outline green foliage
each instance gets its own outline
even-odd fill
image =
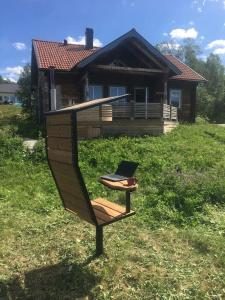
[[[24,112],[28,113],[31,115],[29,116],[35,117],[36,107],[37,103],[36,99],[36,95],[32,94],[31,87],[31,66],[30,64],[26,64],[23,69],[23,71],[20,75],[18,82],[17,82],[19,86],[19,90],[17,93],[18,98],[21,99]]]
[[[42,127],[37,125],[37,123],[35,117],[31,116],[29,113],[21,112],[21,108],[18,107],[13,105],[2,105],[0,108],[0,128],[4,129],[6,127],[11,130],[14,134],[14,135],[18,135],[22,137],[37,138],[41,135],[42,129]]]

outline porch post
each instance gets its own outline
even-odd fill
[[[84,83],[85,81],[84,86],[84,93],[85,101],[88,101],[89,99],[89,91],[88,87],[89,85],[88,72],[86,72],[84,78]]]
[[[50,67],[49,70],[49,78],[50,94],[50,109],[51,111],[55,111],[57,109],[56,96],[55,79],[55,72],[54,67]]]
[[[146,87],[145,90],[145,118],[147,121],[148,117],[148,87]]]
[[[167,104],[168,100],[167,102],[167,95],[168,97],[167,92],[167,86],[168,76],[167,72],[164,76],[163,81],[164,86],[163,99],[163,104]]]

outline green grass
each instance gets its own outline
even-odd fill
[[[114,170],[119,161],[125,158],[140,162],[137,174],[140,189],[132,195],[132,204],[137,215],[105,227],[105,250],[107,255],[96,259],[92,259],[95,249],[95,228],[63,210],[61,203],[45,159],[42,140],[31,155],[22,148],[22,140],[18,135],[18,123],[14,122],[13,129],[5,124],[0,132],[0,241],[0,298],[7,299],[75,299],[81,297],[85,299],[225,299],[225,293],[225,183],[225,129],[214,125],[182,125],[167,136],[134,138],[97,139],[92,141],[84,141],[80,143],[80,161],[85,180],[92,197],[103,196],[119,203],[124,203],[123,194],[107,190],[97,182],[99,175]],[[14,112],[8,107],[12,114],[9,120],[13,118]]]

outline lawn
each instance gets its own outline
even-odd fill
[[[125,158],[140,162],[140,166],[137,172],[139,183],[139,190],[132,195],[132,205],[137,215],[116,223],[105,228],[105,256],[93,259],[95,248],[95,227],[64,211],[46,162],[42,139],[32,154],[22,148],[22,136],[31,121],[20,115],[20,110],[10,106],[0,106],[0,240],[0,299],[84,299],[225,299],[225,156],[225,129],[216,125],[202,124],[180,126],[167,136],[153,137],[99,139],[80,142],[80,164],[87,185],[92,197],[103,196],[119,203],[123,202],[122,194],[107,190],[98,183],[98,175],[114,170],[119,161]],[[33,127],[31,134],[37,133]]]

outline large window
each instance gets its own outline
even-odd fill
[[[126,94],[126,87],[122,86],[110,86],[109,89],[109,95],[112,96],[118,96]],[[119,100],[113,103],[126,103],[126,98],[123,98]]]
[[[170,105],[180,108],[181,106],[181,97],[182,93],[180,89],[170,89],[169,97],[170,103]]]
[[[98,85],[89,85],[88,88],[88,100],[99,99],[103,97],[103,91],[102,86]]]

